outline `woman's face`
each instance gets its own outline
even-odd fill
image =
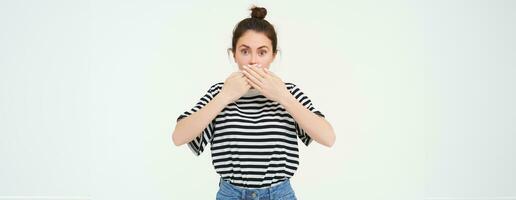
[[[261,65],[261,67],[268,68],[273,61],[275,57],[275,53],[273,53],[272,42],[264,33],[260,33],[252,30],[247,30],[237,41],[236,48],[234,53],[234,57],[237,64],[240,70],[243,70],[243,65],[255,65],[253,64]]]

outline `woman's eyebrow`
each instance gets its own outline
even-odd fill
[[[243,47],[247,48],[251,48],[250,47],[244,44],[243,44],[239,46],[239,48]],[[268,49],[269,47],[265,45],[260,47],[257,49],[266,48]]]

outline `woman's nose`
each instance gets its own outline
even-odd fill
[[[252,54],[251,55],[250,65],[256,64],[256,60],[257,56],[258,55]]]

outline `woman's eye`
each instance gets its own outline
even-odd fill
[[[268,53],[266,52],[268,51],[264,51],[260,52],[260,56],[261,54],[262,56]]]
[[[241,50],[241,53],[244,54],[248,54],[248,50]]]

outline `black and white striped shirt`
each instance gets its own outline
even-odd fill
[[[269,100],[255,89],[251,89],[246,94],[236,101],[227,105],[194,140],[188,143],[189,148],[197,155],[201,154],[209,142],[211,146],[212,162],[217,173],[224,179],[237,186],[248,188],[263,188],[273,186],[293,176],[299,164],[298,157],[298,136],[305,145],[311,144],[312,139],[294,120],[284,107],[277,102]],[[178,121],[190,115],[203,107],[221,91],[224,83],[218,83],[213,85],[192,109],[183,113],[178,117]],[[322,113],[313,107],[311,100],[294,84],[285,82],[286,87],[297,100],[308,109],[318,115],[324,117]]]

